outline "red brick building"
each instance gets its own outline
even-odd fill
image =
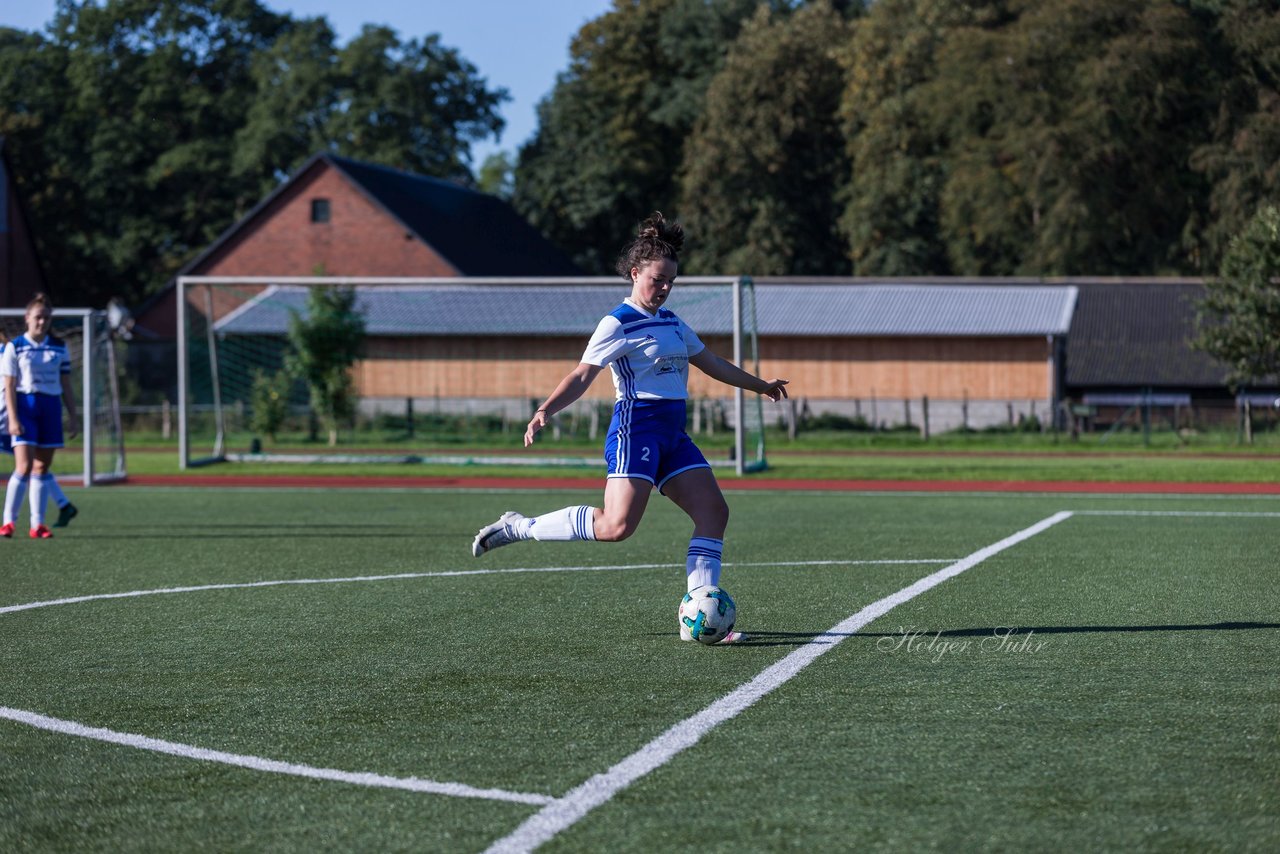
[[[368,277],[485,276],[579,276],[582,272],[501,199],[449,182],[321,152],[312,159],[180,271],[178,275],[275,276],[343,275]],[[138,310],[135,332],[144,338],[171,340],[177,337],[173,283]]]
[[[0,308],[24,307],[36,293],[49,290],[22,203],[17,193],[10,161],[5,150],[4,138],[0,136]]]

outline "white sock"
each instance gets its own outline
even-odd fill
[[[686,567],[687,577],[687,590],[691,591],[702,586],[718,586],[720,578],[723,547],[723,540],[696,536],[691,538],[687,555]]]
[[[29,476],[20,476],[15,472],[10,478],[7,485],[3,514],[3,522],[7,524],[12,523],[16,524],[17,518],[17,512],[26,494],[29,480]]]
[[[45,493],[53,499],[57,507],[61,509],[69,504],[69,500],[61,489],[56,477],[51,473],[47,473],[41,477],[45,480]]]
[[[44,475],[32,478],[30,485],[29,507],[30,515],[30,527],[34,529],[43,524],[47,499],[46,494],[46,484]]]
[[[594,508],[584,505],[563,508],[531,519],[525,534],[535,540],[547,541],[595,540],[594,525]]]

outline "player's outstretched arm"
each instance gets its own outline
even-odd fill
[[[708,349],[704,349],[690,359],[690,363],[707,375],[723,383],[757,393],[767,397],[775,402],[788,397],[786,386],[789,381],[781,379],[764,380],[742,369],[713,353]]]
[[[527,427],[524,439],[524,446],[528,447],[533,443],[534,437],[548,422],[552,415],[570,405],[584,394],[601,370],[600,366],[581,363],[563,378],[552,393],[534,414]]]

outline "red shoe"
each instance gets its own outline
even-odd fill
[[[49,539],[53,537],[52,533],[46,525],[40,523],[40,525],[30,530],[30,538],[35,539]]]
[[[6,523],[2,526],[0,526],[0,537],[8,538],[12,538],[15,530],[15,527],[13,523]]]

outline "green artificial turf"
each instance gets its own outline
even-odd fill
[[[553,836],[546,851],[659,850],[680,837],[701,850],[727,851],[866,847],[877,850],[1274,850],[1280,843],[1280,697],[1274,665],[1280,598],[1273,583],[1280,505],[1275,499],[1099,497],[734,494],[723,579],[754,642],[722,650],[678,642],[674,624],[689,522],[658,498],[636,536],[620,544],[524,543],[472,559],[473,531],[508,508],[533,513],[598,499],[598,493],[383,490],[182,489],[114,487],[71,492],[82,514],[51,541],[0,540],[0,607],[82,596],[275,581],[321,581],[108,598],[0,613],[0,706],[114,731],[302,765],[560,797],[791,654],[823,640],[831,649],[748,708]],[[539,807],[272,774],[55,733],[0,718],[0,850],[481,850],[518,828]],[[834,646],[818,636],[864,607],[1064,509],[1077,513],[899,606]],[[1214,515],[1090,515],[1095,511],[1192,512]]]
[[[977,450],[937,453],[892,449],[854,453],[770,451],[767,470],[747,477],[859,480],[1082,481],[1111,482],[1280,482],[1280,458],[1264,453],[1201,453],[1172,451],[1143,453],[1132,449],[1117,453],[1032,451],[996,452]],[[596,449],[578,449],[571,452],[585,461],[579,465],[534,465],[406,463],[218,463],[185,470],[201,476],[281,476],[484,477],[589,478],[602,477],[603,464]],[[176,450],[132,450],[128,456],[128,471],[133,476],[181,474]],[[501,455],[519,460],[537,460],[514,446],[501,451]],[[499,454],[495,449],[468,452],[474,457]],[[720,477],[733,478],[732,469],[719,468]]]

